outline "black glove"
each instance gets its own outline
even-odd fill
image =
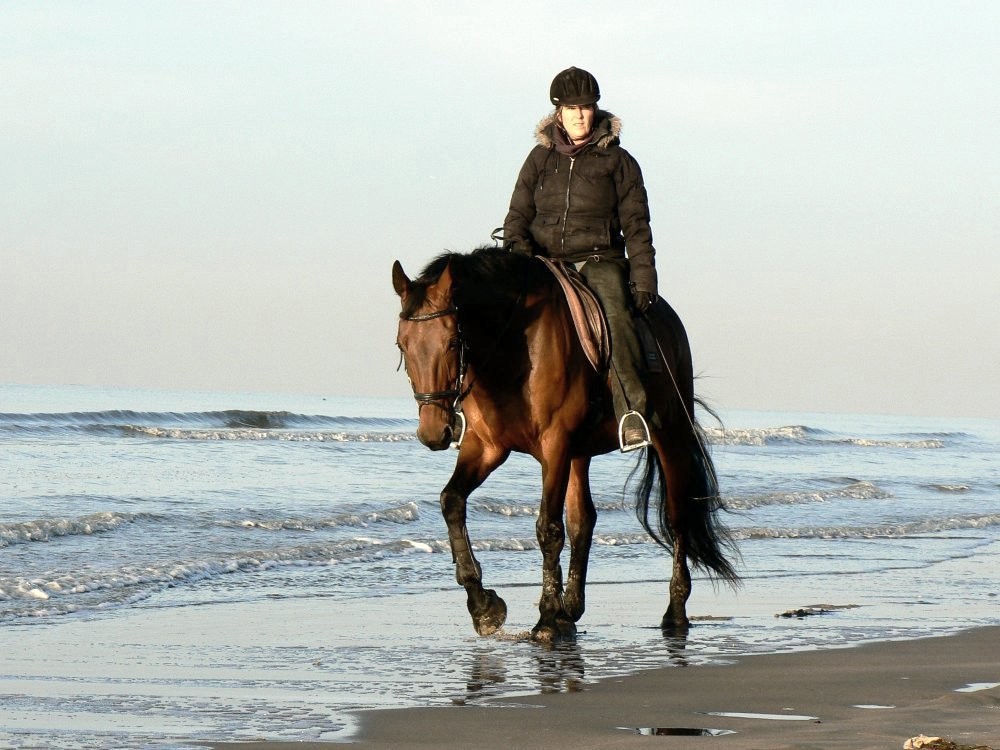
[[[634,306],[639,313],[644,314],[651,308],[655,300],[655,295],[648,292],[641,291],[632,286],[632,296]]]
[[[513,241],[507,244],[507,248],[509,251],[525,255],[532,256],[534,255],[533,249],[527,243],[521,242]]]

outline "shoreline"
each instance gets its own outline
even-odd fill
[[[795,750],[817,747],[863,749],[902,748],[907,739],[923,734],[947,738],[961,746],[1000,748],[1000,626],[990,626],[943,636],[869,643],[852,647],[734,657],[729,662],[665,667],[584,685],[577,691],[491,699],[475,705],[368,710],[357,713],[358,731],[342,742],[299,743],[295,742],[205,743],[216,749],[301,750],[342,747],[371,748],[571,748],[646,748],[658,733],[671,749],[717,747],[733,750],[764,748]]]

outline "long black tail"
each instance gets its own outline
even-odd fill
[[[636,513],[641,524],[656,542],[672,552],[676,532],[684,536],[687,556],[691,563],[711,576],[735,586],[739,584],[739,576],[728,556],[739,557],[731,534],[718,518],[718,513],[725,508],[720,495],[715,467],[710,455],[708,441],[703,429],[695,421],[692,425],[692,433],[676,462],[677,470],[684,470],[684,496],[676,500],[680,503],[677,514],[679,528],[675,529],[670,520],[668,487],[658,454],[653,447],[646,447],[641,477],[636,488]]]

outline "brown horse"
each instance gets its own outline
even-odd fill
[[[494,590],[483,588],[481,566],[475,558],[466,525],[467,497],[515,451],[532,455],[542,468],[542,495],[536,529],[543,560],[540,618],[532,633],[542,641],[572,636],[585,607],[585,581],[596,515],[588,477],[591,458],[618,448],[616,427],[606,373],[599,374],[584,356],[564,297],[553,274],[537,259],[486,246],[467,254],[446,253],[433,260],[415,281],[408,278],[398,260],[393,267],[393,285],[402,302],[397,341],[418,405],[418,439],[434,451],[460,443],[456,466],[440,497],[459,584],[465,587],[474,627],[481,636],[496,632],[506,620],[506,605]],[[636,512],[646,531],[674,555],[668,604],[661,626],[672,631],[689,627],[685,604],[692,588],[688,562],[735,586],[739,578],[725,554],[732,541],[715,516],[722,506],[706,439],[695,418],[691,355],[684,327],[673,309],[661,298],[647,316],[659,345],[662,372],[646,374],[649,403],[658,416],[650,425],[652,445],[645,448],[643,475],[636,488]],[[568,529],[571,552],[565,590],[560,559]]]

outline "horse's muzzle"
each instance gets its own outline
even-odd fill
[[[459,449],[466,434],[467,424],[464,413],[460,410],[452,410],[445,421],[430,420],[426,422],[422,419],[417,430],[417,437],[423,444],[432,450],[443,450],[449,447]]]
[[[421,443],[430,449],[436,451],[447,449],[452,444],[454,431],[449,423],[443,425],[439,425],[434,429],[426,429],[422,426],[417,429],[417,436]]]

